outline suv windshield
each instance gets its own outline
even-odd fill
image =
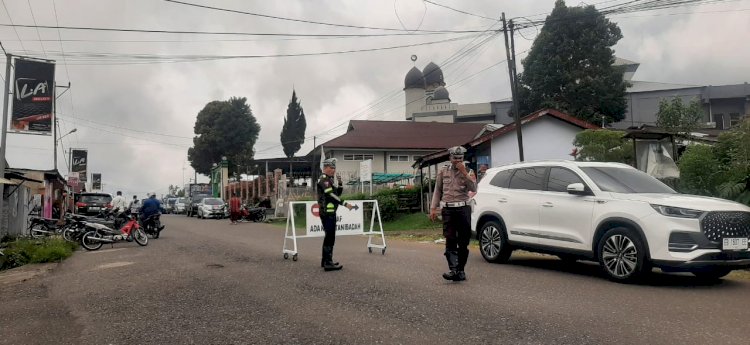
[[[207,198],[203,200],[203,203],[207,205],[223,205],[223,201],[221,199],[215,198]]]
[[[594,182],[602,191],[621,193],[665,193],[672,194],[676,193],[675,191],[663,183],[649,175],[639,170],[626,168],[606,167],[580,167]]]
[[[187,203],[187,198],[179,198],[177,202],[178,203],[182,204]]]
[[[112,197],[108,195],[81,195],[80,200],[80,202],[87,203],[109,204],[112,200]]]

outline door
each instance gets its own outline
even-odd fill
[[[546,189],[540,199],[539,209],[540,215],[540,244],[550,246],[581,250],[590,250],[590,239],[592,235],[592,223],[593,211],[596,203],[594,195],[575,195],[567,193],[567,186],[574,183],[581,183],[586,185],[579,175],[570,169],[559,167],[551,167],[547,178]]]
[[[544,177],[546,172],[546,167],[528,167],[516,169],[511,178],[508,189],[506,192],[499,195],[500,200],[505,204],[508,211],[503,214],[505,218],[509,239],[513,241],[538,244],[539,226],[539,206],[541,194],[543,191]]]

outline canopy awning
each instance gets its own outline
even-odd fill
[[[414,174],[399,174],[377,173],[372,173],[372,184],[382,184],[391,183],[414,178]],[[348,181],[348,185],[354,185],[360,183],[359,179],[358,179]]]

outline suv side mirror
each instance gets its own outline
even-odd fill
[[[587,190],[583,183],[574,183],[567,186],[567,191],[569,194],[578,195],[591,195],[591,191]]]

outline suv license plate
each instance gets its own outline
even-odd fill
[[[98,207],[91,207],[91,209],[90,207],[91,211],[98,211],[101,209]]]
[[[722,248],[725,250],[747,250],[748,248],[748,238],[724,238]]]

